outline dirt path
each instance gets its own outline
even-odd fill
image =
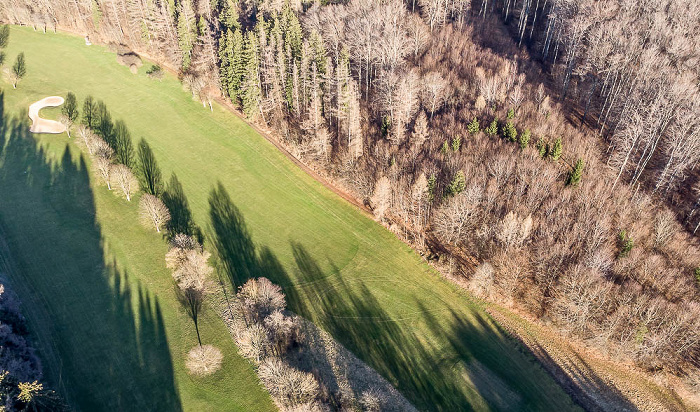
[[[32,120],[32,124],[29,130],[33,133],[52,133],[56,134],[66,132],[66,126],[57,121],[42,118],[38,115],[40,110],[45,107],[53,107],[62,105],[64,102],[64,98],[59,96],[49,96],[34,103],[29,106],[28,116]]]

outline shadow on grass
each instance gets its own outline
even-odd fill
[[[113,261],[106,261],[101,229],[96,220],[96,210],[83,157],[76,164],[67,146],[60,160],[56,161],[37,144],[23,118],[10,120],[0,112],[0,235],[8,246],[0,250],[0,270],[6,271],[22,301],[23,311],[28,320],[34,342],[44,363],[44,372],[48,385],[59,391],[74,408],[87,411],[114,410],[161,410],[178,411],[182,409],[174,380],[173,367],[158,300],[139,286],[135,287],[128,280],[128,274]]]
[[[346,347],[381,374],[420,410],[461,411],[490,409],[503,410],[544,409],[553,405],[559,409],[574,409],[572,402],[551,380],[532,357],[527,355],[522,347],[498,330],[480,313],[474,325],[452,310],[445,303],[445,308],[424,308],[416,296],[415,318],[407,320],[393,319],[368,287],[360,280],[350,281],[338,275],[339,270],[331,264],[331,270],[324,271],[302,244],[291,243],[296,268],[291,274],[284,269],[271,250],[255,245],[247,229],[243,216],[231,200],[223,186],[220,184],[211,191],[209,200],[211,224],[210,235],[220,262],[234,289],[251,277],[264,276],[283,287],[291,310],[315,323],[330,333]],[[542,389],[540,379],[554,386]],[[438,310],[442,319],[436,319],[430,314]],[[418,331],[414,326],[427,324]],[[553,395],[556,399],[547,399],[547,395]]]

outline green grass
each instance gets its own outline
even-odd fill
[[[574,410],[571,400],[527,353],[507,336],[468,296],[444,280],[396,237],[308,176],[242,121],[215,104],[213,113],[192,100],[173,76],[157,82],[146,77],[144,67],[137,76],[116,63],[115,55],[98,46],[85,46],[82,38],[60,34],[40,34],[29,29],[12,27],[7,61],[24,50],[29,71],[17,90],[5,86],[5,112],[18,113],[39,98],[73,92],[81,99],[90,94],[106,102],[114,118],[125,120],[134,136],[147,138],[166,176],[175,171],[184,187],[197,222],[204,227],[212,242],[223,245],[222,258],[235,284],[250,275],[265,275],[285,288],[292,309],[320,325],[394,384],[421,410]],[[153,389],[110,380],[113,373],[98,363],[71,358],[66,352],[99,353],[104,349],[86,323],[97,322],[98,314],[81,312],[91,305],[74,299],[97,300],[116,294],[106,279],[89,278],[79,265],[82,242],[101,254],[96,265],[109,268],[112,262],[130,277],[127,283],[134,290],[142,289],[160,304],[164,326],[159,339],[167,339],[171,360],[172,383],[167,379],[157,387],[171,387],[184,410],[195,410],[268,409],[270,404],[255,382],[251,368],[234,354],[221,324],[209,311],[202,338],[226,349],[226,367],[217,375],[202,382],[190,379],[183,371],[184,352],[194,343],[194,328],[175,302],[171,281],[162,261],[166,246],[158,237],[137,225],[136,208],[99,187],[89,194],[86,173],[71,166],[47,167],[45,178],[54,182],[64,179],[76,191],[85,191],[83,203],[94,204],[82,223],[74,221],[86,208],[74,206],[66,194],[67,211],[56,210],[44,194],[41,179],[13,175],[0,180],[0,217],[10,248],[27,278],[12,279],[26,291],[33,291],[44,308],[25,305],[33,329],[39,330],[40,347],[54,384],[61,369],[60,381],[70,400],[79,403],[88,392],[95,401],[105,402],[115,390],[147,398]],[[65,135],[37,137],[48,158],[58,162],[69,140]],[[66,302],[52,297],[77,284],[81,292]],[[111,338],[122,326],[100,325],[97,331]],[[12,173],[40,173],[25,160]],[[139,323],[131,313],[125,313],[115,323]],[[66,241],[65,254],[51,253],[51,246]],[[38,201],[46,218],[37,220],[32,209]],[[94,366],[87,383],[82,374],[85,366]],[[82,230],[91,236],[63,234]],[[132,306],[138,309],[136,293],[132,291]],[[12,201],[4,195],[8,192],[20,196]],[[48,327],[59,319],[61,327]],[[167,360],[160,369],[168,373]],[[36,236],[26,236],[29,227]]]

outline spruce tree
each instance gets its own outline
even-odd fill
[[[573,169],[569,173],[566,184],[570,186],[577,187],[580,182],[582,175],[584,164],[583,160],[579,158],[576,163]]]
[[[457,136],[453,138],[452,143],[452,149],[454,152],[458,152],[461,146],[461,137]]]
[[[247,31],[243,55],[243,59],[245,67],[245,75],[242,87],[241,99],[244,112],[248,118],[253,118],[259,113],[261,96],[260,83],[258,46],[257,39],[253,31]]]
[[[182,57],[182,67],[185,72],[188,69],[191,62],[193,46],[197,37],[197,23],[191,0],[180,0],[177,18],[177,26],[178,42]]]
[[[545,141],[541,138],[539,138],[536,144],[536,149],[537,149],[540,156],[542,158],[546,157],[548,152],[548,146]]]
[[[313,55],[313,61],[315,62],[319,75],[324,76],[326,73],[326,50],[321,35],[314,29],[312,29],[310,37],[310,47],[312,51]]]
[[[450,183],[447,188],[448,195],[455,195],[463,192],[466,187],[466,178],[464,172],[460,170],[455,175]]]
[[[117,120],[114,127],[114,133],[116,145],[115,153],[116,155],[116,161],[130,168],[135,167],[134,162],[135,154],[132,139],[130,133],[125,124],[122,120]]]
[[[89,128],[93,128],[95,125],[95,111],[96,109],[94,100],[92,96],[88,95],[85,99],[83,105],[83,118],[82,123]]]
[[[558,138],[554,143],[549,154],[552,160],[557,161],[561,157],[562,153],[562,139]]]
[[[525,129],[520,135],[519,140],[520,148],[523,150],[527,148],[531,137],[531,133],[529,129]]]
[[[494,136],[497,134],[498,130],[498,122],[495,118],[484,131],[488,136]]]
[[[503,128],[502,132],[503,138],[505,138],[514,143],[517,139],[517,130],[514,125],[512,121],[507,121]]]
[[[470,134],[475,134],[479,132],[480,128],[479,122],[477,118],[478,117],[474,117],[472,121],[467,125],[467,129]]]

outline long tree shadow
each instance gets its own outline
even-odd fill
[[[221,184],[212,190],[210,197],[211,237],[219,259],[233,286],[239,286],[251,277],[264,276],[283,287],[287,296],[290,309],[312,321],[327,331],[386,378],[421,409],[452,410],[471,410],[472,406],[465,392],[435,371],[435,365],[440,362],[440,350],[420,340],[390,318],[367,288],[363,285],[353,288],[336,278],[333,283],[326,282],[326,275],[301,244],[292,244],[295,261],[299,270],[295,279],[291,278],[270,249],[263,247],[258,251],[249,234],[243,217]]]
[[[268,247],[256,247],[246,227],[245,220],[222,185],[218,184],[210,194],[211,237],[221,264],[234,289],[252,277],[264,276],[283,287],[291,310],[313,322],[327,331],[396,387],[417,407],[422,410],[465,411],[477,409],[510,410],[576,409],[576,405],[564,395],[543,369],[535,356],[483,313],[475,311],[468,317],[445,303],[443,308],[426,308],[416,296],[414,319],[393,319],[367,286],[358,279],[351,282],[339,275],[339,269],[332,264],[330,269],[324,271],[302,244],[291,243],[295,266],[293,273],[287,271]],[[417,323],[426,324],[430,333],[416,334],[412,326]],[[592,375],[587,382],[603,390],[601,380]],[[618,393],[618,404],[627,407],[632,405]],[[543,393],[557,393],[557,399],[548,399]]]
[[[34,343],[43,361],[45,378],[49,386],[58,390],[75,409],[88,411],[111,410],[161,410],[178,411],[182,409],[174,378],[172,362],[158,299],[140,287],[134,290],[125,271],[114,262],[105,260],[106,253],[85,163],[81,157],[76,163],[67,146],[60,160],[55,160],[31,137],[25,120],[11,119],[0,112],[0,236],[5,247],[0,248],[0,271],[6,272],[22,301]],[[3,103],[0,94],[0,111]]]

